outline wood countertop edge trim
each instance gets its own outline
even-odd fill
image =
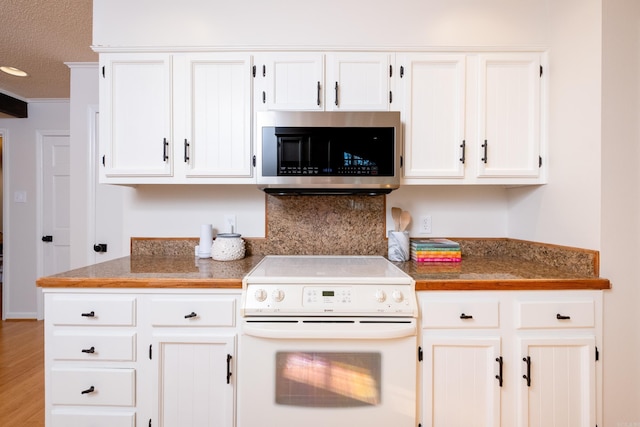
[[[242,289],[242,280],[238,279],[173,279],[155,278],[133,279],[103,278],[50,278],[41,278],[36,281],[37,286],[43,288],[151,288],[163,289],[166,288],[185,289],[189,288],[208,289]]]
[[[596,278],[592,279],[533,279],[511,280],[416,280],[415,291],[430,290],[441,290],[450,291],[459,290],[463,291],[484,290],[604,290],[611,289],[611,285],[609,279]]]

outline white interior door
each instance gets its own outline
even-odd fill
[[[43,160],[42,205],[43,261],[43,275],[55,274],[69,269],[70,263],[69,249],[70,235],[70,147],[69,143],[70,139],[68,135],[42,135]]]

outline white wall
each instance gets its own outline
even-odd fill
[[[640,324],[635,317],[640,305],[640,272],[638,268],[640,253],[640,177],[638,166],[640,159],[640,29],[640,3],[635,0],[607,0],[603,2],[602,131],[602,215],[601,256],[602,275],[612,280],[613,289],[605,294],[604,368],[605,418],[605,426],[640,426],[640,365],[637,358],[640,353]]]
[[[4,136],[3,146],[5,191],[4,263],[3,286],[3,318],[36,318],[38,310],[37,304],[39,291],[36,287],[35,282],[38,276],[38,245],[42,244],[37,221],[37,171],[40,166],[36,163],[39,156],[37,152],[38,132],[69,130],[69,104],[67,100],[55,101],[29,101],[27,119],[0,118],[0,131]],[[17,203],[12,200],[16,191],[26,191],[27,203]]]

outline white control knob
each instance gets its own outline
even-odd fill
[[[263,289],[257,289],[254,294],[255,299],[259,302],[263,302],[266,300],[267,296],[267,292]]]
[[[394,290],[392,294],[392,297],[395,302],[399,303],[403,301],[404,297],[402,292],[398,290]]]
[[[378,289],[375,294],[375,297],[378,302],[384,302],[386,299],[386,294],[382,289]]]
[[[280,289],[277,289],[272,292],[272,296],[275,302],[280,302],[284,299],[285,295],[284,291]]]

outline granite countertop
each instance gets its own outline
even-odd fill
[[[224,262],[183,256],[141,256],[137,255],[117,259],[51,276],[38,279],[37,286],[48,288],[210,288],[241,289],[243,277],[262,259],[261,255],[249,256],[241,260]],[[535,260],[524,259],[512,256],[488,256],[468,255],[459,263],[417,263],[412,261],[393,263],[416,279],[416,290],[529,290],[580,289],[610,289],[610,282],[590,272],[577,271]]]

